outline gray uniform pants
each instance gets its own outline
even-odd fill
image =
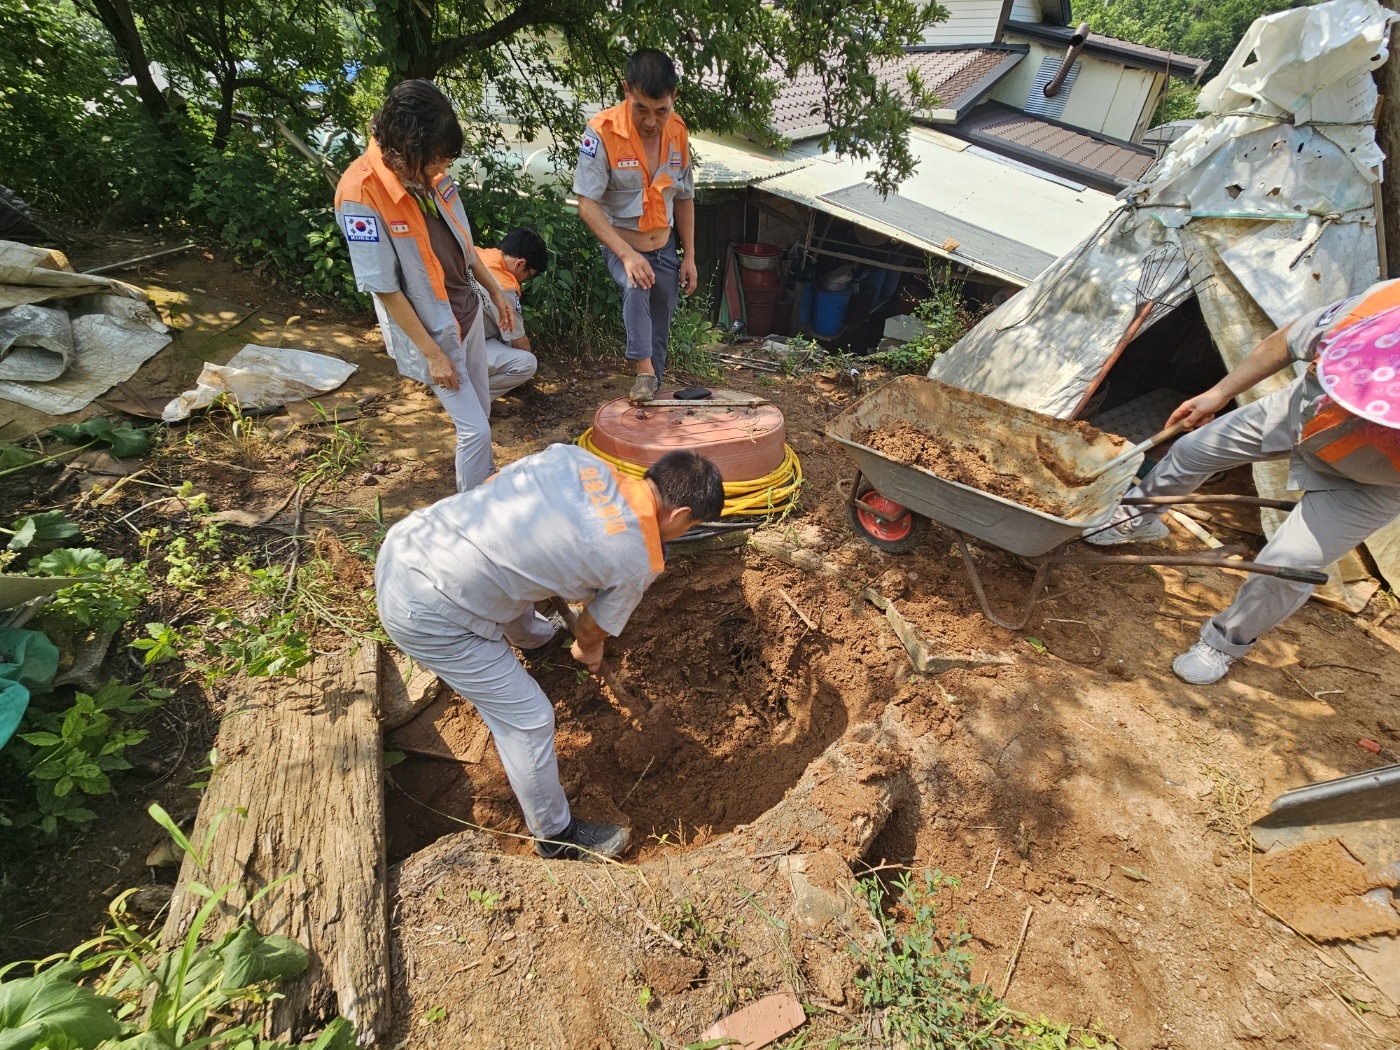
[[[485,343],[489,376],[489,391],[492,400],[498,399],[531,379],[537,371],[537,359],[530,351],[513,347],[497,338],[486,338]]]
[[[505,637],[492,641],[445,619],[438,611],[393,584],[402,574],[387,572],[379,576],[378,607],[383,628],[400,650],[434,673],[476,708],[492,737],[531,834],[544,840],[564,832],[571,820],[570,807],[560,782],[554,745],[555,721],[551,702],[511,649],[511,643],[529,648],[547,643],[555,627],[532,609],[505,628]]]
[[[1307,491],[1256,558],[1263,564],[1322,571],[1400,513],[1400,487],[1370,486]],[[1261,399],[1227,414],[1181,438],[1141,484],[1127,495],[1165,496],[1191,494],[1214,473],[1261,460],[1286,457],[1288,453],[1265,453],[1262,448],[1269,399]],[[1304,604],[1313,590],[1312,585],[1252,574],[1243,582],[1232,605],[1203,625],[1199,638],[1214,648],[1237,658],[1245,655],[1263,634],[1284,620]]]
[[[675,235],[673,231],[666,244],[654,251],[642,253],[653,269],[655,281],[650,290],[631,286],[623,262],[606,245],[601,249],[610,273],[622,293],[624,326],[626,333],[626,358],[633,361],[650,359],[659,383],[666,361],[670,327],[678,304],[680,263]]]
[[[452,390],[437,386],[430,387],[451,418],[456,432],[455,465],[457,492],[464,492],[473,488],[495,472],[489,421],[491,395],[482,315],[479,310],[470,328],[465,334],[456,355],[448,355],[457,372],[458,389]]]

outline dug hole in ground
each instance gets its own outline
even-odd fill
[[[1359,737],[1398,746],[1394,687],[1400,656],[1327,608],[1308,605],[1211,690],[1181,684],[1168,669],[1243,577],[1211,569],[1063,567],[1023,633],[1004,632],[981,616],[949,533],[934,528],[910,556],[886,556],[852,535],[836,484],[851,465],[821,430],[854,396],[827,378],[810,376],[763,389],[782,409],[808,478],[802,512],[773,531],[780,546],[806,549],[807,572],[750,548],[673,558],[609,653],[623,684],[659,709],[634,726],[564,654],[533,669],[555,705],[562,781],[580,815],[632,825],[631,869],[540,864],[521,839],[486,840],[444,815],[523,834],[504,774],[480,722],[468,706],[443,699],[423,718],[461,764],[414,756],[391,770],[390,851],[403,859],[394,888],[398,1028],[411,1045],[489,1037],[484,1045],[630,1046],[638,1023],[682,1046],[720,1014],[782,987],[824,1004],[812,1038],[852,1028],[843,1012],[861,1013],[851,942],[870,938],[870,916],[856,905],[852,876],[935,869],[962,881],[939,898],[945,934],[965,915],[976,956],[972,975],[998,991],[1021,942],[1006,997],[1011,1008],[1085,1025],[1099,1019],[1126,1047],[1385,1046],[1400,1035],[1392,1005],[1333,949],[1318,951],[1251,902],[1247,826],[1281,790],[1373,765]],[[618,384],[577,372],[496,423],[501,458],[571,437]],[[968,663],[936,676],[917,676],[885,617],[859,594],[868,585],[892,600],[938,656]],[[998,551],[974,551],[995,608],[1013,609],[1031,575]],[[570,420],[533,425],[533,406],[564,401]],[[1245,473],[1218,482],[1221,491],[1249,491]],[[1166,547],[1194,551],[1199,542],[1180,531]],[[1257,520],[1235,519],[1243,535],[1258,532]],[[1346,999],[1372,1007],[1362,1019]]]
[[[421,749],[388,771],[395,1027],[384,1046],[638,1047],[692,1042],[720,1015],[770,992],[792,991],[812,1006],[808,1041],[866,1029],[851,944],[871,945],[873,925],[854,878],[936,870],[962,881],[939,894],[941,949],[961,916],[972,936],[973,973],[1019,1011],[1086,1026],[1098,1021],[1126,1047],[1388,1047],[1400,1040],[1394,1006],[1354,972],[1335,946],[1312,947],[1253,903],[1246,826],[1282,790],[1395,760],[1400,655],[1345,616],[1312,603],[1269,636],[1215,688],[1188,687],[1168,667],[1243,579],[1215,569],[1062,566],[1025,630],[1010,634],[982,617],[950,534],[934,527],[911,555],[884,555],[853,535],[838,485],[853,465],[822,431],[857,393],[821,374],[758,384],[750,373],[728,370],[714,384],[759,392],[780,407],[807,477],[800,512],[770,532],[777,546],[803,549],[806,571],[750,547],[673,558],[608,654],[625,687],[660,709],[637,730],[566,656],[532,668],[555,704],[562,780],[580,816],[630,823],[634,846],[621,865],[543,864],[523,840],[466,830],[460,822],[524,833],[495,750],[469,706],[443,699],[415,724]],[[257,301],[257,310],[229,310],[224,329],[188,352],[210,358],[248,342],[333,353],[362,367],[336,400],[362,403],[358,428],[384,472],[351,472],[322,494],[326,510],[382,504],[386,520],[452,492],[451,427],[432,395],[394,375],[369,321],[307,312],[215,258],[172,261],[146,277],[166,289],[216,288],[229,304]],[[631,385],[610,363],[545,358],[533,390],[496,404],[492,423],[498,464],[578,436],[599,404]],[[136,819],[91,832],[93,890],[137,883],[151,828],[137,805]],[[284,500],[288,481],[275,469],[248,475],[191,462],[184,470],[221,510]],[[967,662],[937,675],[917,675],[885,616],[861,595],[868,586],[892,601],[937,657]],[[1002,552],[973,551],[994,608],[1008,611],[1020,603],[1031,575]],[[189,385],[180,340],[151,361],[150,393],[174,396]],[[55,929],[54,868],[36,872],[28,911]],[[369,586],[368,565],[323,535],[328,561],[355,586]],[[190,726],[189,757],[207,751],[214,726]],[[1236,539],[1258,533],[1257,519],[1222,517]],[[104,860],[120,847],[135,858],[114,876]],[[1199,550],[1199,541],[1176,530],[1166,549]],[[1220,491],[1249,492],[1248,474],[1219,481]],[[69,947],[87,935],[76,925],[52,946]],[[162,788],[188,801],[183,774]],[[1380,758],[1357,747],[1361,737],[1380,742]],[[352,514],[318,516],[332,531]]]

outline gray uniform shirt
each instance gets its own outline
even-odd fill
[[[646,589],[664,567],[654,496],[645,481],[615,475],[606,462],[577,446],[557,444],[516,462],[472,490],[448,497],[413,513],[389,529],[376,561],[376,586],[382,597],[388,593],[401,605],[428,607],[438,616],[480,636],[494,640],[535,602],[554,596],[586,604],[596,624],[612,636],[620,633]]]

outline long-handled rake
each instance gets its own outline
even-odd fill
[[[1179,306],[1195,293],[1184,256],[1180,249],[1172,245],[1163,245],[1149,253],[1143,260],[1141,273],[1136,288],[1136,312],[1123,335],[1086,390],[1074,414],[1074,418],[1078,417],[1127,347],[1132,342],[1154,314],[1168,312]]]

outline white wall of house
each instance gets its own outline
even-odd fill
[[[1037,23],[1042,21],[1042,12],[1039,0],[1014,0],[1009,18],[1013,21]]]
[[[923,38],[925,43],[935,45],[972,44],[987,44],[995,41],[1003,0],[944,0],[944,5],[949,11],[949,19],[926,30]],[[1029,6],[1026,0],[1019,0],[1019,5]],[[1038,14],[1031,20],[1039,22]]]
[[[1059,119],[1065,123],[1124,140],[1137,141],[1146,130],[1165,84],[1165,75],[1082,54],[1078,60],[1078,71]],[[1030,45],[1030,53],[996,87],[989,97],[1019,109],[1025,108],[1036,74],[1048,59],[1057,65],[1065,51],[1036,41],[1024,41]],[[1023,43],[1008,33],[1005,40]]]

